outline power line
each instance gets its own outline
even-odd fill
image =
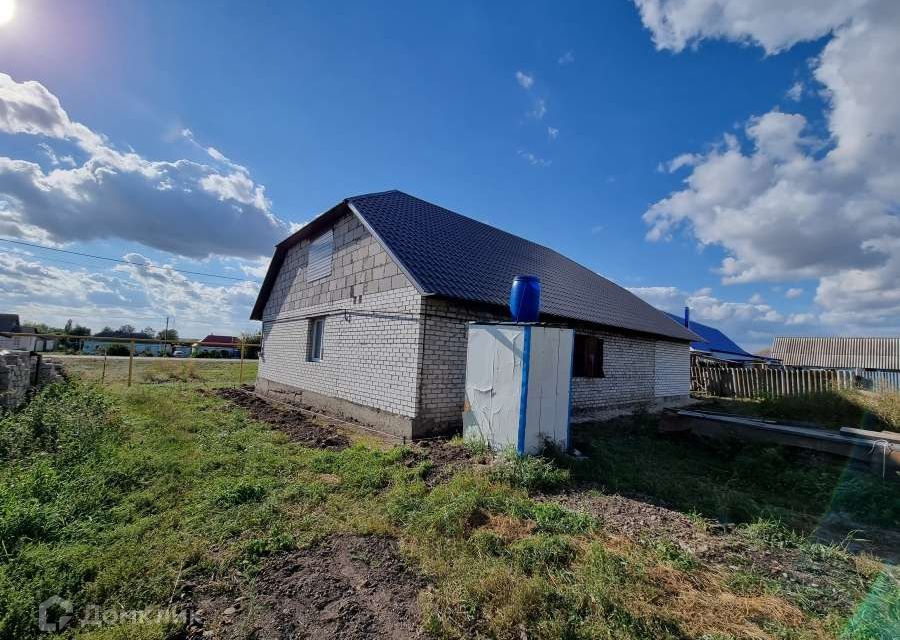
[[[155,265],[138,263],[122,259],[109,257],[46,246],[33,243],[5,238],[0,238],[0,241],[51,251],[53,251],[95,259],[119,263],[147,269],[153,268],[172,271],[192,275],[220,278],[240,282],[256,282],[258,281],[217,274],[180,269],[172,267],[163,267]]]
[[[0,253],[12,256],[24,257],[32,257],[37,260],[59,264],[63,264],[83,268],[90,268],[90,266],[85,264],[59,258],[44,256],[35,256],[13,248],[7,249],[0,248]],[[109,273],[102,273],[102,277],[127,285],[133,285],[135,281],[107,274]],[[225,283],[213,282],[207,280],[193,279],[189,282],[204,284],[214,286],[226,286]],[[243,280],[240,282],[255,282],[250,280]],[[91,276],[96,273],[100,276],[100,272],[96,272],[92,272]]]

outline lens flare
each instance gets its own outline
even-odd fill
[[[7,24],[14,18],[16,10],[16,0],[0,0],[0,26]]]

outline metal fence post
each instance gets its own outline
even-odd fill
[[[243,375],[244,360],[245,352],[245,344],[242,340],[241,345],[240,355],[239,374],[238,387],[242,387]]]
[[[131,340],[130,346],[128,374],[127,386],[130,387],[132,383],[133,360],[135,349],[135,341]]]
[[[104,354],[103,365],[101,375],[101,379],[100,381],[102,387],[104,383],[107,365],[107,354],[105,350],[104,349]]]

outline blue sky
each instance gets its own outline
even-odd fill
[[[897,178],[892,146],[884,166],[846,179],[846,208],[809,203],[837,181],[824,174],[855,131],[841,119],[841,87],[828,79],[826,46],[849,36],[846,27],[887,11],[884,21],[897,35],[895,15],[881,2],[860,2],[855,14],[808,4],[814,18],[782,15],[778,3],[764,3],[748,27],[738,3],[721,0],[718,13],[683,13],[670,2],[450,3],[175,2],[20,2],[15,19],[0,28],[0,73],[8,74],[5,101],[36,99],[21,84],[32,80],[57,99],[69,122],[91,131],[34,128],[25,115],[0,130],[0,157],[37,164],[42,171],[96,169],[111,148],[119,182],[91,180],[88,206],[71,193],[31,206],[43,192],[0,180],[0,236],[255,280],[273,241],[348,195],[398,188],[547,245],[671,310],[690,302],[696,319],[720,326],[749,349],[765,347],[774,335],[797,333],[896,333],[899,299],[890,248],[897,239],[897,190],[859,185]],[[226,332],[254,327],[246,318],[256,284],[201,278],[169,278],[160,270],[140,270],[4,244],[7,278],[40,264],[46,269],[0,301],[30,319],[59,322],[78,314],[96,329],[133,313],[133,325],[162,325],[166,314],[176,315],[183,333]],[[62,273],[73,269],[92,285],[90,296],[72,299]],[[841,229],[864,201],[865,233],[851,238]],[[830,61],[859,75],[850,43]],[[256,221],[250,231],[229,216],[239,209]],[[156,199],[191,182],[207,188],[181,189],[179,200]],[[858,294],[850,309],[837,293],[849,288]],[[889,134],[899,121],[889,112],[883,125]],[[154,189],[140,181],[153,172]],[[811,226],[831,230],[810,237]]]

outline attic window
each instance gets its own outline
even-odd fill
[[[329,230],[316,238],[309,245],[307,270],[306,271],[306,281],[310,282],[330,276],[332,272],[333,236],[333,232],[330,228]]]
[[[603,370],[603,341],[598,337],[582,334],[575,334],[574,339],[573,368],[572,377],[597,378],[605,377]]]

